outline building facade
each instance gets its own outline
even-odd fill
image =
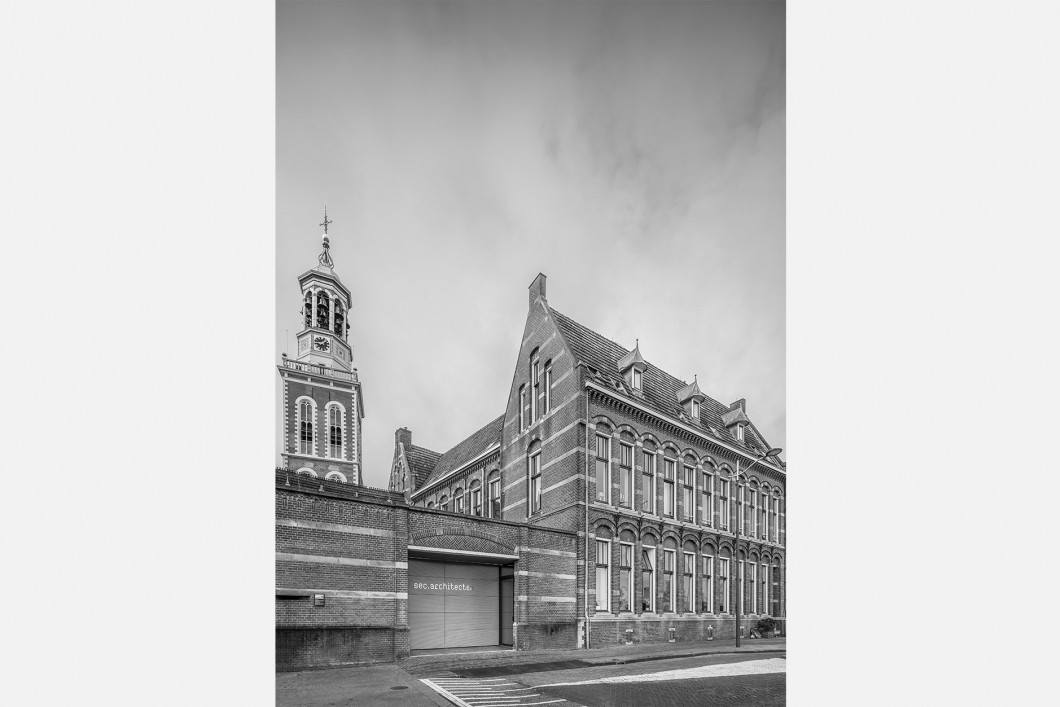
[[[277,661],[281,669],[351,664],[399,658],[417,649],[498,645],[564,649],[627,643],[700,640],[735,636],[738,607],[745,637],[759,617],[771,616],[784,626],[786,557],[785,466],[748,417],[745,400],[724,405],[646,361],[637,345],[629,351],[550,307],[543,273],[529,287],[529,308],[504,411],[444,453],[417,446],[409,429],[397,429],[388,490],[359,486],[360,456],[338,447],[342,460],[301,453],[315,433],[301,428],[307,397],[321,410],[338,401],[358,425],[344,419],[343,433],[359,438],[363,405],[355,368],[343,357],[326,359],[311,349],[281,363],[287,416],[284,469],[277,469]],[[328,334],[323,334],[319,294],[299,340],[342,335],[327,313]],[[348,312],[349,295],[334,276],[322,290],[332,308]],[[300,278],[303,294],[324,283],[324,273]],[[329,469],[339,461],[356,466]]]

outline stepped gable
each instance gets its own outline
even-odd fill
[[[502,414],[441,455],[433,471],[420,488],[424,488],[444,478],[484,452],[491,446],[500,443],[505,414]]]
[[[576,360],[580,360],[598,372],[606,384],[621,391],[628,397],[635,397],[626,391],[625,387],[618,388],[616,382],[623,381],[619,366],[620,361],[629,355],[630,351],[556,310],[550,307],[552,313]],[[684,411],[678,400],[678,392],[689,385],[646,361],[646,368],[643,374],[643,394],[636,397],[644,406],[658,413],[673,418],[681,418]],[[744,442],[737,441],[726,426],[722,418],[729,412],[729,407],[705,395],[700,407],[701,423],[706,425],[714,435],[732,445],[747,449],[754,453],[764,451],[768,448],[760,434],[746,435]]]

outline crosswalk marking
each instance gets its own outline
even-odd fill
[[[527,707],[564,702],[570,703],[562,699],[546,699],[550,696],[532,692],[535,688],[520,686],[503,678],[484,679],[480,680],[456,678],[431,678],[420,681],[460,707]]]

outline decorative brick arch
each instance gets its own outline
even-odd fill
[[[429,530],[422,530],[412,533],[408,544],[412,545],[442,549],[457,550],[497,554],[516,555],[515,549],[493,534],[477,528],[460,525],[443,524]]]

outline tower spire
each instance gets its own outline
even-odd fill
[[[318,262],[322,265],[331,268],[335,265],[330,255],[329,250],[328,225],[333,222],[327,218],[326,204],[324,211],[325,217],[323,222],[318,225],[324,226],[324,233],[322,237],[323,245],[323,251],[318,257]]]

